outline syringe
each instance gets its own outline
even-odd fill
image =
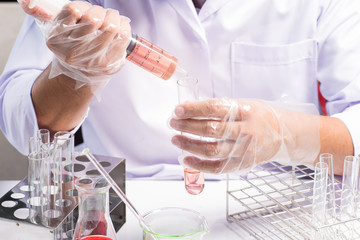
[[[178,60],[176,57],[150,42],[143,38],[136,35],[133,32],[130,40],[129,44],[126,50],[127,54],[126,59],[144,69],[165,80],[167,80],[177,71],[183,75],[187,75],[186,71],[178,66]],[[36,6],[41,8],[46,13],[54,18],[66,4],[71,2],[68,0],[30,0],[29,7],[33,8]]]
[[[178,59],[169,53],[167,52],[143,38],[138,36],[133,33],[129,44],[127,48],[127,55],[126,59],[132,62],[142,68],[165,80],[167,80],[173,75],[176,70],[186,75],[186,71],[185,71],[177,65],[178,63]]]

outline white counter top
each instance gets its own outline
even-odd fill
[[[207,240],[215,240],[226,239],[230,240],[243,239],[252,239],[249,235],[240,228],[233,224],[227,222],[226,217],[226,181],[210,181],[206,182],[204,191],[198,195],[191,195],[186,192],[183,181],[155,181],[133,180],[126,181],[126,193],[129,199],[134,205],[140,213],[144,214],[149,211],[157,208],[168,207],[179,207],[188,208],[196,211],[205,216],[211,231],[202,239]],[[119,240],[131,240],[142,239],[142,231],[134,215],[127,208],[126,217],[126,222],[117,234]],[[0,196],[2,196],[9,190],[19,182],[15,181],[0,181]]]

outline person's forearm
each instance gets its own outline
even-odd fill
[[[87,112],[88,107],[94,95],[86,84],[79,89],[75,89],[75,80],[64,75],[60,75],[52,79],[48,79],[49,73],[52,65],[49,65],[35,82],[32,88],[32,99],[36,114],[39,128],[44,128],[48,129],[53,133],[62,130],[71,130],[79,124],[83,119]]]
[[[338,175],[342,175],[344,158],[345,156],[354,154],[352,138],[345,124],[340,119],[328,116],[322,116],[314,114],[312,107],[305,107],[305,105],[300,107],[305,113],[278,109],[276,110],[282,124],[284,141],[291,159],[298,164],[313,165],[319,161],[320,154],[325,153],[329,153],[333,155],[334,173]]]
[[[334,159],[334,173],[338,175],[342,175],[343,171],[343,167],[344,157],[348,155],[353,155],[354,153],[353,144],[351,136],[347,128],[343,122],[339,119],[331,117],[321,116],[320,121],[320,134],[321,148],[320,153],[329,153],[333,154]]]

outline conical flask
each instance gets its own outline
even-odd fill
[[[109,206],[109,186],[105,179],[99,176],[87,176],[77,179],[75,182],[75,186],[78,192],[79,200],[79,214],[74,233],[73,240],[116,240],[116,233],[110,217]]]

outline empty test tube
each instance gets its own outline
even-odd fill
[[[68,189],[73,189],[74,175],[74,165],[73,161],[74,147],[74,136],[71,132],[65,131],[60,131],[55,133],[54,138],[54,144],[56,155],[54,159],[54,163],[56,167],[54,170],[54,174],[56,177],[60,190],[61,195],[59,199],[57,199],[57,205],[64,207],[69,206],[72,202],[64,198],[64,194]]]
[[[340,212],[340,219],[344,221],[344,220],[348,220],[353,218],[355,214],[356,203],[355,203],[357,191],[357,185],[359,174],[359,163],[357,159],[353,156],[346,156],[344,160],[344,164],[341,195]]]
[[[43,193],[42,188],[42,180],[44,156],[41,152],[31,152],[28,156],[28,177],[29,199],[29,217],[31,222],[36,223],[42,222],[40,218],[42,214],[43,205],[45,204],[46,200]]]
[[[30,204],[29,213],[29,217],[31,222],[37,223],[41,222],[41,218],[43,213],[44,207],[47,203],[47,199],[44,192],[44,186],[45,180],[47,176],[44,168],[46,160],[48,156],[49,137],[50,135],[48,130],[44,129],[37,130],[36,136],[30,137],[29,142],[28,168],[28,177],[29,199],[29,206]]]
[[[327,217],[326,218],[329,223],[333,223],[335,221],[336,217],[336,213],[335,192],[335,183],[334,178],[333,159],[333,155],[329,153],[323,153],[321,154],[320,155],[320,162],[326,163],[328,167],[327,191],[327,195],[326,208]]]
[[[322,226],[326,224],[326,209],[327,193],[328,173],[328,169],[329,169],[327,164],[323,162],[318,162],[315,166],[314,186],[313,187],[313,199],[312,208],[313,220],[314,224],[318,226],[318,227]]]

